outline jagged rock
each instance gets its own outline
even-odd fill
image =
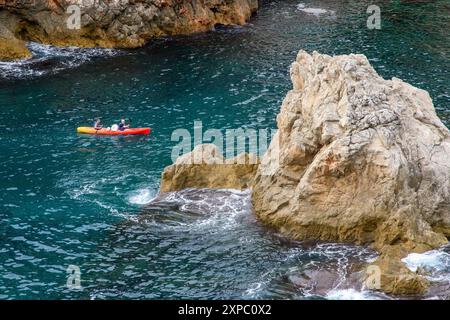
[[[425,281],[409,273],[399,260],[402,256],[389,257],[392,250],[385,249],[395,245],[407,251],[423,251],[446,244],[449,235],[450,215],[450,133],[437,116],[428,93],[398,79],[384,80],[375,72],[364,55],[346,55],[334,57],[301,51],[291,68],[293,88],[286,96],[277,119],[279,131],[270,147],[278,149],[278,157],[262,158],[253,187],[252,201],[257,215],[264,222],[277,228],[295,239],[313,239],[373,244],[382,254],[382,290],[398,294],[423,292],[426,285]],[[399,271],[403,272],[401,279],[394,277]]]
[[[244,189],[249,188],[256,171],[258,165],[258,161],[257,157],[251,154],[243,153],[234,158],[228,159],[224,159],[217,146],[213,144],[203,144],[195,147],[193,151],[187,154],[180,156],[174,164],[165,168],[161,178],[160,192],[164,192],[175,191],[188,188],[205,188],[216,189],[221,188]]]
[[[302,50],[290,69],[294,88],[286,96],[277,119],[279,129],[276,139],[279,156],[273,169],[275,160],[263,158],[253,188],[253,202],[258,216],[264,221],[282,229],[296,239],[311,239],[350,241],[360,243],[374,243],[379,250],[385,245],[402,244],[411,249],[422,250],[442,245],[447,241],[443,230],[447,230],[450,223],[450,133],[437,116],[428,92],[413,87],[398,79],[386,80],[379,77],[364,55],[348,55],[332,57],[315,53],[311,56]]]
[[[254,178],[246,179],[245,186],[251,184],[253,206],[259,219],[295,239],[352,242],[360,244],[371,244],[382,254],[374,264],[379,268],[379,290],[394,294],[421,294],[427,290],[428,282],[422,277],[409,271],[400,260],[411,251],[420,252],[446,244],[450,233],[450,133],[436,115],[431,99],[426,91],[418,89],[398,79],[384,80],[374,70],[364,55],[330,56],[300,51],[291,68],[293,87],[284,100],[277,120],[278,130],[260,164]],[[167,169],[163,175],[162,191],[185,187],[243,187],[234,175],[232,184],[222,176],[215,178],[210,165],[194,172],[178,171],[174,167]],[[174,186],[163,181],[182,181]],[[175,171],[180,176],[174,179]]]
[[[148,0],[49,0],[7,0],[0,3],[0,28],[6,28],[10,34],[17,38],[17,42],[30,40],[48,44],[63,46],[71,45],[86,47],[119,47],[133,48],[143,45],[147,40],[157,37],[167,35],[189,34],[213,29],[216,24],[228,25],[232,24],[243,25],[258,8],[258,0]],[[73,12],[67,9],[74,4],[79,6],[81,15],[80,28],[72,28],[67,22],[72,19]],[[8,46],[8,42],[0,37],[0,48]],[[13,25],[6,23],[13,18],[18,22]],[[0,55],[0,60],[9,55]]]
[[[400,259],[404,258],[409,252],[403,247],[398,245],[396,246],[392,246],[384,247],[381,254],[378,258],[371,266],[375,266],[379,268],[376,272],[379,272],[378,277],[378,283],[374,286],[367,283],[369,289],[382,290],[383,292],[398,295],[420,295],[424,294],[428,291],[429,281],[424,277],[409,270]]]

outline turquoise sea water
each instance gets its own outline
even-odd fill
[[[31,61],[19,63],[0,63],[0,176],[0,299],[30,298],[47,299],[76,298],[85,299],[108,298],[294,298],[339,297],[339,291],[312,294],[296,286],[292,278],[306,268],[321,267],[345,275],[351,265],[373,257],[369,249],[329,244],[306,244],[291,242],[260,225],[251,212],[246,193],[225,192],[217,195],[199,192],[181,193],[143,210],[144,206],[157,194],[161,170],[171,163],[171,133],[180,127],[193,132],[193,120],[202,120],[204,128],[273,128],[282,99],[291,86],[287,70],[299,49],[330,54],[365,53],[379,74],[386,78],[397,77],[431,93],[438,115],[450,127],[450,42],[450,7],[447,1],[439,1],[403,4],[399,1],[379,1],[382,17],[382,30],[366,29],[367,7],[372,1],[287,1],[263,1],[258,14],[244,27],[219,28],[214,32],[187,37],[156,41],[139,50],[100,50],[58,49],[30,43],[36,55]],[[80,125],[90,125],[95,116],[102,116],[104,124],[112,124],[122,116],[130,117],[134,126],[152,126],[151,137],[101,137],[76,135],[75,128]],[[66,287],[68,265],[80,267],[82,289],[72,290]],[[302,11],[302,7],[328,10],[313,14]],[[367,298],[368,293],[357,293],[356,297]]]

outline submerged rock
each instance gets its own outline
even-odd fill
[[[306,294],[324,297],[332,290],[343,290],[354,289],[360,291],[362,290],[361,276],[359,272],[353,272],[343,275],[338,272],[338,270],[316,269],[311,268],[295,274],[289,275],[287,279],[300,290]]]
[[[446,244],[450,231],[450,133],[436,115],[431,99],[426,91],[414,87],[398,79],[385,80],[376,73],[364,55],[345,55],[333,57],[316,53],[309,54],[301,50],[291,68],[293,87],[284,100],[277,118],[278,131],[257,169],[255,177],[251,177],[252,171],[247,172],[246,180],[251,183],[253,207],[260,220],[297,240],[320,240],[371,244],[382,254],[374,264],[377,268],[379,280],[373,288],[396,294],[417,294],[427,291],[428,281],[408,269],[400,260],[410,252],[420,252]],[[212,187],[243,188],[238,179],[227,180],[210,176],[212,167],[206,165],[194,174],[180,171],[177,187]],[[163,174],[162,192],[175,188],[165,183]],[[165,168],[169,172],[176,170]]]
[[[71,45],[85,47],[109,47],[132,48],[141,46],[148,40],[156,37],[201,32],[213,29],[216,24],[229,25],[243,25],[258,8],[258,0],[214,0],[210,1],[200,0],[138,0],[61,0],[57,1],[39,0],[17,0],[0,2],[0,28],[7,28],[9,33],[13,35],[18,43],[23,40],[32,41],[61,46]],[[9,42],[2,38],[0,33],[0,59],[8,58],[8,51],[2,50]],[[79,26],[73,11],[67,9],[72,5],[77,5],[80,10]]]

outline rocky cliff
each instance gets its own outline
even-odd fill
[[[23,42],[28,40],[49,44],[65,46],[70,45],[89,47],[118,47],[133,48],[143,45],[147,40],[157,37],[170,35],[187,34],[211,30],[215,25],[220,24],[228,25],[232,24],[243,25],[258,8],[258,0],[4,0],[0,0],[0,59],[14,59],[30,55]],[[74,11],[68,10],[70,5],[77,5],[80,10],[80,22],[78,27]]]
[[[373,287],[389,293],[402,294],[423,293],[428,286],[425,279],[411,272],[400,261],[410,251],[420,252],[446,244],[450,233],[450,132],[437,117],[429,94],[398,79],[385,80],[378,75],[364,55],[346,55],[334,57],[301,51],[291,67],[292,90],[286,95],[277,118],[278,131],[251,181],[253,207],[260,220],[295,239],[349,242],[372,245],[382,254],[374,264],[378,269],[379,283]],[[186,170],[178,173],[188,180],[190,176]],[[221,185],[213,182],[209,187],[217,188]],[[202,168],[207,175],[209,170]]]

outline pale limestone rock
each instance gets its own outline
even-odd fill
[[[162,192],[174,191],[189,188],[203,188],[220,189],[224,188],[241,189],[246,189],[250,186],[258,165],[258,160],[256,156],[249,154],[241,154],[234,158],[228,159],[224,159],[218,147],[213,144],[203,144],[195,147],[192,152],[180,156],[174,164],[165,168],[162,174],[160,190]]]
[[[279,131],[276,143],[279,150],[278,158],[263,156],[255,181],[252,198],[256,213],[262,221],[279,229],[295,239],[312,239],[373,244],[382,254],[377,264],[382,268],[381,290],[392,293],[423,293],[427,282],[410,273],[399,260],[401,255],[390,258],[392,252],[422,251],[445,244],[450,233],[450,133],[437,116],[428,93],[398,79],[384,80],[375,71],[363,55],[328,56],[300,51],[291,68],[293,88],[286,96],[277,119]],[[398,277],[397,271],[402,271],[402,277]]]
[[[437,246],[446,242],[444,231],[450,226],[450,136],[448,130],[437,117],[431,99],[427,93],[397,79],[385,80],[380,78],[363,55],[353,55],[332,57],[315,53],[311,56],[302,50],[290,69],[294,88],[286,96],[277,119],[279,157],[274,164],[264,156],[253,187],[253,196],[256,213],[262,220],[279,228],[294,238],[348,241],[363,243],[375,243],[377,248],[402,243],[413,249],[420,250]]]

